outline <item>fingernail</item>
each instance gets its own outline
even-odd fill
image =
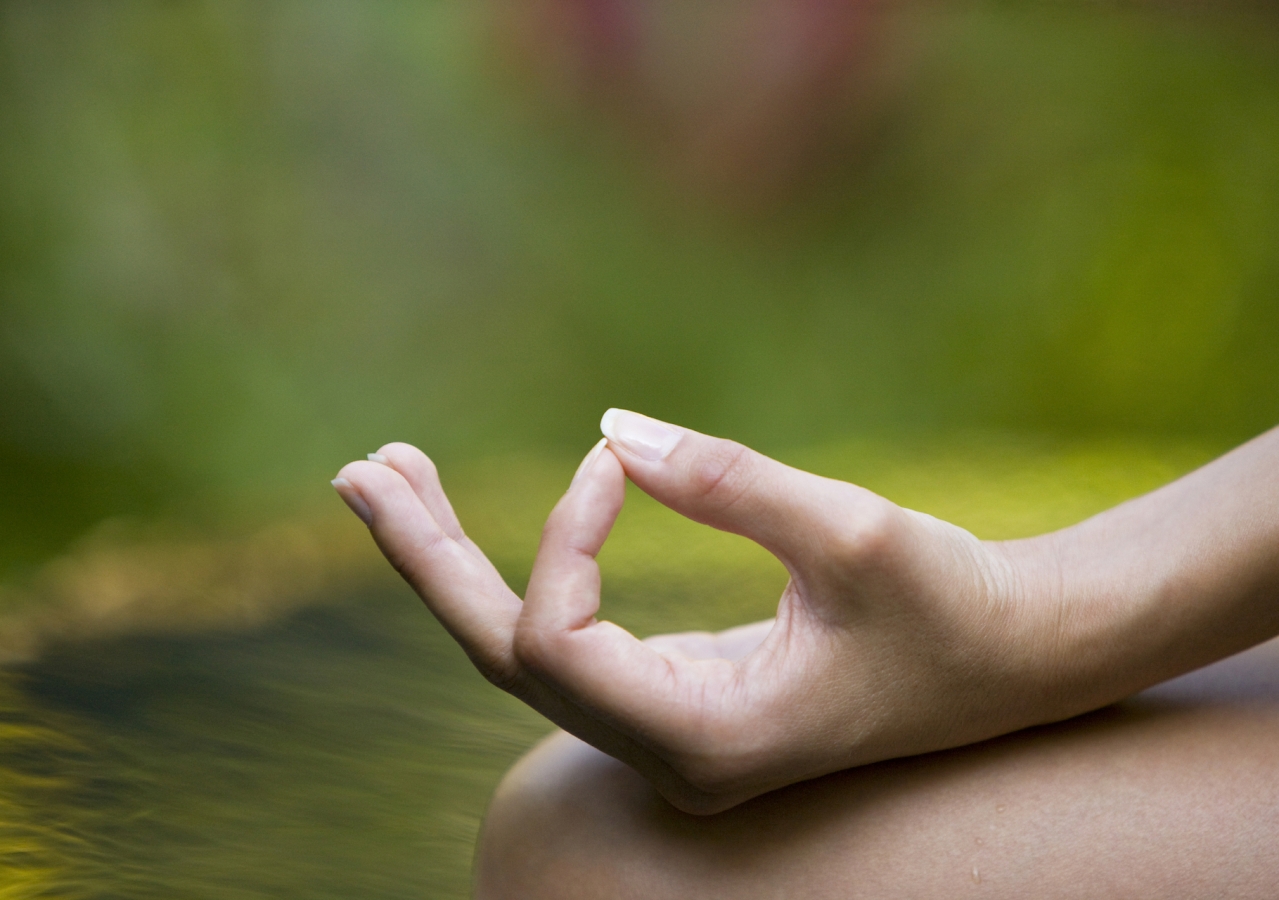
[[[604,415],[600,424],[601,430],[606,437],[642,459],[653,461],[664,459],[674,448],[682,435],[670,426],[645,416],[625,410],[609,409]]]
[[[589,470],[601,451],[608,442],[608,438],[602,438],[588,453],[579,465],[570,484],[570,489],[577,483],[581,476]]]
[[[347,505],[363,522],[367,526],[371,527],[372,519],[372,514],[368,505],[357,489],[345,477],[339,477],[332,480],[332,484]]]
[[[378,453],[367,453],[367,460],[384,465],[389,465],[388,459],[385,455]]]

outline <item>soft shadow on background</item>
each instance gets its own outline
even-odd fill
[[[482,806],[503,769],[548,726],[484,683],[385,565],[326,483],[342,464],[394,439],[415,442],[436,459],[464,522],[517,589],[524,581],[542,522],[610,406],[627,407],[751,444],[794,464],[853,481],[996,539],[1060,527],[1173,478],[1279,420],[1279,15],[1253,7],[1105,3],[584,0],[394,3],[0,3],[0,657],[0,897],[462,897]],[[605,615],[641,632],[726,625],[767,615],[785,574],[761,552],[632,498],[604,554]]]

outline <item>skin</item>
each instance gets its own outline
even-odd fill
[[[366,522],[379,546],[488,678],[591,746],[629,765],[678,811],[715,814],[778,788],[870,763],[952,748],[1084,713],[1279,634],[1279,431],[1270,432],[1177,482],[1061,532],[1022,541],[987,543],[948,523],[900,507],[864,489],[791,469],[742,446],[632,414],[611,411],[602,425],[609,439],[593,449],[547,522],[524,601],[513,594],[458,524],[429,459],[407,444],[386,445],[374,461],[349,464],[334,485]],[[597,618],[600,574],[594,560],[621,508],[626,478],[674,510],[705,524],[747,536],[774,553],[792,575],[774,620],[720,636],[676,635],[643,641]]]
[[[494,796],[477,849],[476,900],[683,900],[688,897],[769,900],[786,897],[825,898],[1066,898],[1196,900],[1206,897],[1271,898],[1279,895],[1279,695],[1279,645],[1271,643],[1094,713],[966,747],[861,767],[781,789],[712,817],[694,817],[670,807],[635,771],[561,731],[545,740],[511,770]]]

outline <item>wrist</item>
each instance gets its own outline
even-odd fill
[[[1175,673],[1161,674],[1159,660],[1167,661],[1165,628],[1158,621],[1161,575],[1128,560],[1122,547],[1104,540],[1099,545],[1076,527],[1040,536],[990,545],[1011,573],[1007,583],[1021,620],[1023,679],[1031,706],[1027,713],[1039,722],[1056,721],[1104,706]]]
[[[1120,507],[1075,526],[1021,542],[1018,552],[1035,574],[1032,581],[1040,616],[1051,623],[1044,646],[1050,683],[1045,686],[1055,706],[1069,716],[1098,708],[1244,648],[1249,644],[1217,641],[1222,632],[1214,617],[1222,613],[1209,585],[1203,583],[1192,551],[1150,523],[1134,517],[1139,509]]]

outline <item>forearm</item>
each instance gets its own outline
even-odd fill
[[[1237,652],[1279,634],[1279,429],[1275,429],[1175,482],[1061,532],[1037,539],[1041,573],[1060,608],[1060,670],[1076,683],[1067,686],[1077,698],[1096,691],[1101,704]]]

